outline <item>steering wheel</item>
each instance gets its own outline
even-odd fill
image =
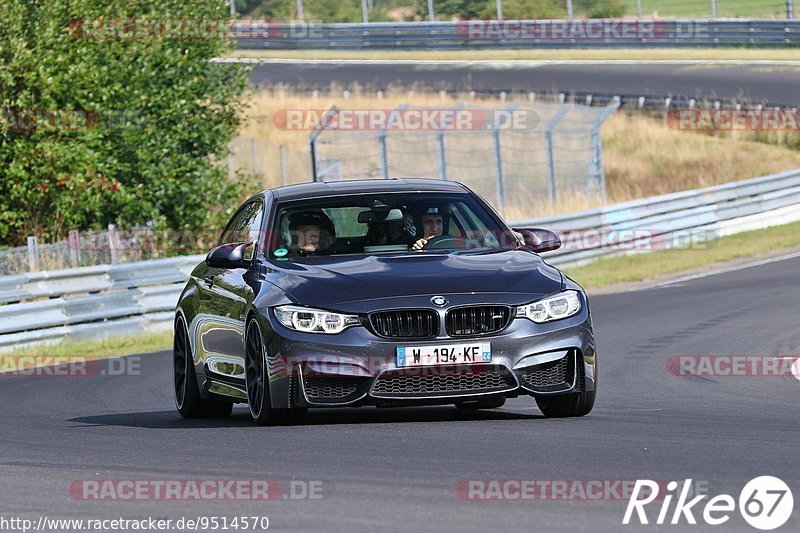
[[[467,239],[461,236],[447,235],[441,235],[430,238],[422,248],[424,250],[460,249],[461,250],[466,249],[467,245]]]

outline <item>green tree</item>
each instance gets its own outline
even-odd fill
[[[123,227],[153,222],[161,228],[194,228],[217,223],[214,214],[223,219],[235,206],[241,187],[228,181],[220,160],[224,158],[227,143],[238,129],[248,72],[237,65],[210,63],[210,59],[225,53],[232,46],[227,30],[228,1],[220,0],[5,0],[0,15],[0,109],[0,243],[20,244],[28,234],[61,239],[69,229],[97,228],[113,222]]]
[[[434,0],[434,10],[437,20],[449,20],[455,18],[463,20],[481,18],[483,12],[496,4],[495,0]],[[428,18],[428,4],[427,0],[415,0],[415,6],[417,17],[427,21]]]

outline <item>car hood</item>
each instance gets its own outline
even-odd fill
[[[277,261],[269,263],[267,280],[284,291],[290,298],[303,305],[327,307],[338,303],[419,295],[435,295],[475,293],[518,293],[528,295],[547,295],[561,290],[563,286],[562,276],[558,270],[544,263],[538,255],[526,251],[512,250],[503,252],[462,254],[409,254],[397,256],[351,256],[311,258],[303,262]]]

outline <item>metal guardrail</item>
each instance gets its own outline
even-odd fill
[[[0,277],[0,302],[7,304],[0,306],[0,351],[37,343],[57,342],[66,335],[76,338],[135,334],[140,332],[169,329],[177,300],[191,271],[205,256],[196,255],[116,265],[105,265]]]
[[[545,48],[620,48],[740,46],[779,47],[800,45],[800,20],[777,19],[575,19],[571,20],[525,20],[380,23],[344,23],[340,24],[239,22],[235,26],[234,33],[238,49],[302,50],[415,50],[512,49]]]
[[[532,226],[552,229],[561,236],[565,246],[547,256],[548,262],[561,267],[585,264],[606,257],[683,246],[702,247],[705,241],[732,234],[800,220],[800,169],[789,172],[621,203],[568,215],[519,221],[514,224],[518,227]]]
[[[700,239],[699,243],[722,236],[800,220],[800,169],[794,171],[607,206],[603,208],[554,217],[530,219],[511,223],[517,227],[544,227],[557,231],[564,242],[564,248],[546,255],[547,262],[560,266],[574,266],[617,255],[644,252],[687,244],[687,238]],[[0,313],[0,351],[38,343],[57,342],[66,335],[76,338],[131,334],[143,331],[170,329],[177,299],[190,272],[204,257],[197,255],[117,265],[110,265],[0,277]]]

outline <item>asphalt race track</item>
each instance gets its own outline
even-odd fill
[[[0,492],[5,515],[87,518],[267,515],[273,529],[344,531],[494,531],[603,531],[654,530],[653,526],[620,526],[627,501],[463,501],[456,496],[456,482],[467,479],[603,480],[701,480],[712,495],[731,494],[736,499],[747,480],[762,475],[776,475],[793,487],[796,507],[800,496],[800,464],[797,459],[800,381],[791,377],[679,378],[666,370],[667,357],[678,354],[798,354],[800,348],[798,321],[799,257],[644,291],[591,297],[599,348],[600,390],[594,412],[582,419],[544,420],[530,398],[517,398],[496,412],[463,413],[452,407],[312,411],[305,426],[260,428],[252,426],[241,406],[230,421],[185,421],[175,412],[171,392],[170,353],[140,356],[141,371],[122,376],[0,377],[0,400],[4,413],[0,444],[3,477]],[[210,479],[278,479],[284,488],[292,481],[322,481],[322,499],[265,501],[83,501],[69,494],[73,480],[140,479]],[[726,526],[660,526],[659,531],[754,531],[735,510]],[[800,512],[796,511],[781,531],[800,531]],[[648,516],[654,521],[659,508],[653,507]]]
[[[563,62],[559,63],[492,61],[476,62],[354,61],[319,61],[265,60],[254,67],[250,79],[252,84],[258,86],[282,84],[302,90],[329,89],[332,83],[343,88],[356,83],[363,87],[379,89],[416,86],[441,90],[464,92],[472,90],[480,92],[520,91],[551,92],[574,92],[605,94],[682,96],[712,99],[764,102],[783,105],[797,105],[800,101],[800,66],[783,66],[772,64],[733,64],[677,62]]]

